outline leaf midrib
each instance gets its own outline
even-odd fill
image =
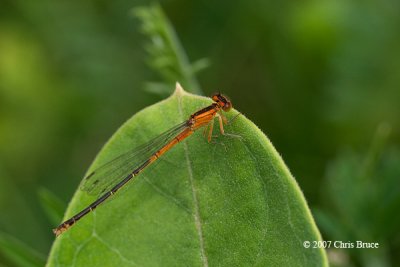
[[[208,259],[205,253],[203,233],[202,232],[202,228],[200,215],[199,206],[197,195],[197,191],[195,187],[192,166],[189,158],[188,147],[185,140],[183,143],[184,152],[185,156],[185,160],[187,164],[190,186],[192,190],[192,194],[194,210],[193,217],[194,217],[195,227],[198,234],[199,239],[201,259],[204,267],[208,267]],[[178,95],[178,108],[180,116],[182,121],[184,120],[182,105],[182,95],[180,92]]]

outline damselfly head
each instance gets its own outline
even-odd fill
[[[232,108],[232,104],[228,97],[225,96],[219,93],[214,93],[212,97],[213,101],[215,101],[220,107],[223,111],[228,112]]]

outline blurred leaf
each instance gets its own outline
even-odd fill
[[[194,74],[210,65],[206,59],[202,59],[193,64],[190,63],[186,54],[171,24],[159,4],[154,4],[148,7],[141,7],[133,9],[133,14],[141,20],[143,33],[147,35],[151,42],[145,47],[149,55],[149,65],[156,71],[158,71],[162,78],[166,88],[172,88],[174,84],[178,81],[191,92],[202,95],[202,91],[198,83]],[[172,91],[171,89],[165,95],[164,90],[158,90],[159,87],[146,87],[148,91],[168,96]]]
[[[146,82],[145,85],[145,90],[148,92],[156,94],[161,96],[168,95],[169,95],[171,90],[169,85],[166,84],[161,82]]]
[[[400,172],[400,151],[390,148],[386,145],[390,132],[390,127],[386,124],[381,124],[377,130],[368,152],[364,155],[349,151],[342,154],[330,164],[327,174],[326,187],[326,194],[334,207],[316,213],[316,219],[329,240],[344,240],[354,242],[358,240],[366,242],[379,242],[380,248],[372,253],[368,250],[348,250],[347,253],[352,254],[357,263],[366,266],[390,266],[390,261],[388,249],[391,240],[399,239],[398,226],[400,222],[400,216],[398,212],[400,205],[400,189],[398,185],[398,179]]]
[[[27,267],[35,267],[40,266],[40,267],[45,265],[45,256],[41,254],[24,244],[20,241],[13,237],[5,233],[0,232],[0,251],[3,256],[16,266]]]
[[[8,172],[3,169],[1,159],[0,161],[0,233],[4,233],[13,238],[13,240],[20,240],[27,245],[42,253],[48,252],[50,244],[46,246],[45,242],[49,243],[48,236],[43,235],[42,226],[42,217],[37,215],[40,214],[40,209],[35,209],[34,205],[36,201],[30,201],[29,192],[23,191],[23,186],[17,182],[16,176],[10,176]],[[2,262],[2,257],[0,257],[0,262]]]
[[[140,174],[138,178],[122,189],[115,198],[85,217],[69,230],[55,240],[49,258],[49,266],[65,265],[84,266],[208,266],[241,266],[246,265],[269,266],[327,266],[324,249],[303,249],[303,241],[321,239],[299,187],[268,139],[256,126],[242,115],[237,118],[233,124],[226,127],[227,132],[240,134],[241,138],[234,138],[230,136],[219,136],[211,145],[206,141],[200,130],[181,144],[179,144]],[[101,165],[130,148],[138,145],[185,119],[193,112],[211,103],[210,99],[188,94],[178,89],[171,97],[139,112],[120,128],[100,152],[89,171]],[[67,211],[66,217],[70,217],[95,199],[78,189]],[[238,111],[232,111],[228,118],[235,116]]]
[[[192,73],[196,73],[201,71],[205,69],[211,65],[210,60],[206,58],[204,58],[196,61],[192,64],[191,69]]]
[[[37,192],[40,202],[41,205],[46,214],[51,222],[55,225],[60,222],[60,221],[63,217],[64,211],[66,206],[57,196],[47,189],[43,187],[41,187]]]

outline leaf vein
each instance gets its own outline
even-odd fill
[[[189,158],[188,147],[186,141],[183,142],[183,143],[185,158],[189,175],[189,179],[192,192],[192,195],[194,207],[194,215],[193,213],[196,229],[198,233],[200,246],[201,257],[203,264],[204,267],[208,267],[208,260],[206,254],[205,255],[204,240],[202,230],[201,220],[200,216],[199,205],[197,195],[197,191],[195,187],[194,180],[193,172],[190,159]],[[180,116],[181,114],[182,120],[183,118],[183,113],[182,108],[181,97],[179,97],[178,100],[179,105],[178,105]]]

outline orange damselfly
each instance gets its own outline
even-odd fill
[[[67,230],[83,217],[92,211],[99,205],[105,201],[135,177],[139,175],[143,170],[177,144],[191,135],[198,129],[205,126],[209,126],[208,139],[209,143],[211,140],[214,122],[214,118],[218,118],[219,126],[221,134],[225,134],[223,125],[227,123],[227,120],[221,111],[227,112],[231,110],[232,104],[230,100],[224,95],[218,93],[211,96],[214,103],[194,113],[185,121],[168,130],[145,144],[139,147],[119,156],[90,173],[84,179],[82,185],[82,189],[90,193],[97,193],[101,196],[95,201],[75,215],[60,224],[57,228],[53,229],[54,234],[58,236]],[[129,174],[124,173],[128,170]]]

